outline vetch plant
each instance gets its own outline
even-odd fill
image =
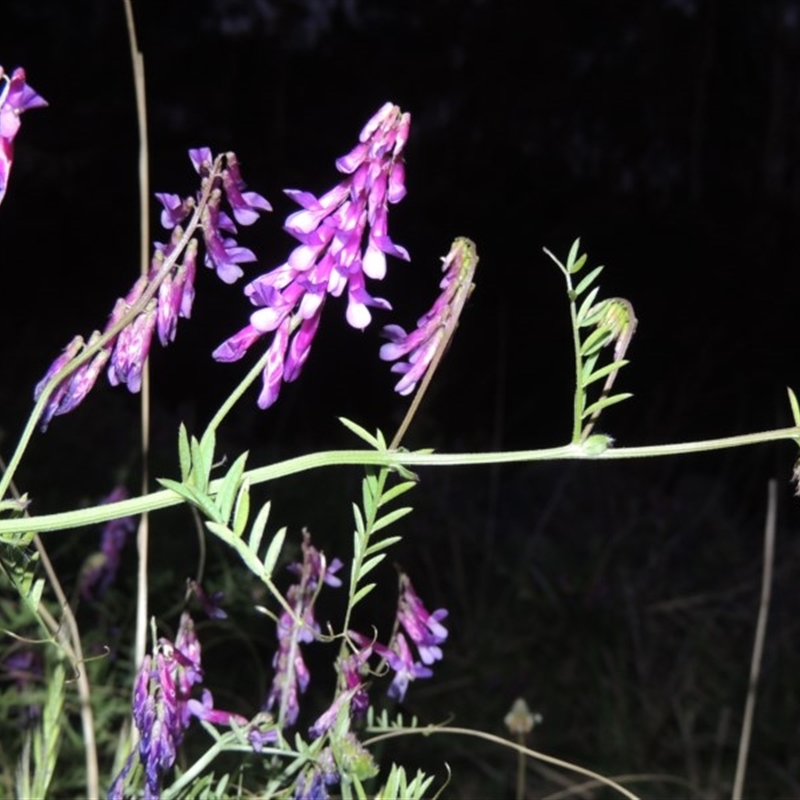
[[[521,700],[506,720],[517,743],[435,720],[409,720],[397,711],[422,681],[434,681],[459,627],[446,608],[433,608],[403,566],[383,563],[403,534],[387,531],[413,510],[396,504],[422,480],[414,468],[567,459],[637,458],[719,449],[790,438],[800,446],[800,406],[790,389],[793,427],[711,441],[624,448],[598,429],[604,410],[632,397],[616,390],[638,322],[631,303],[623,298],[602,298],[597,282],[603,267],[589,268],[576,240],[564,263],[546,250],[565,280],[573,344],[575,379],[571,430],[564,446],[540,450],[458,454],[404,449],[404,437],[455,333],[474,286],[479,253],[472,240],[456,236],[442,262],[439,292],[410,331],[389,320],[376,353],[399,378],[394,391],[411,399],[406,416],[391,439],[343,417],[340,422],[362,443],[358,449],[317,453],[248,468],[249,454],[217,453],[217,432],[251,387],[260,382],[257,404],[265,412],[279,400],[282,385],[299,379],[327,307],[342,299],[347,324],[361,332],[393,307],[388,299],[373,296],[367,282],[383,280],[394,259],[411,260],[389,234],[389,210],[406,195],[404,163],[412,115],[387,101],[368,118],[350,152],[335,161],[342,180],[318,197],[300,189],[286,192],[300,207],[283,226],[298,243],[279,266],[247,280],[244,293],[256,310],[211,354],[216,361],[237,362],[267,336],[265,349],[202,431],[178,430],[177,474],[159,479],[161,490],[129,496],[122,486],[95,507],[37,515],[36,500],[16,491],[15,476],[32,438],[85,401],[103,372],[111,384],[139,393],[154,336],[165,346],[175,339],[179,320],[193,315],[198,258],[226,284],[234,284],[259,262],[277,262],[238,244],[239,226],[253,225],[272,207],[263,195],[245,185],[235,153],[214,154],[206,147],[188,149],[201,186],[194,193],[156,193],[168,242],[155,242],[149,268],[117,301],[103,329],[73,339],[45,371],[33,393],[35,405],[0,479],[0,561],[8,603],[6,634],[19,640],[2,660],[3,669],[26,703],[7,704],[5,722],[24,718],[13,755],[17,796],[60,796],[76,789],[87,796],[132,797],[420,797],[440,792],[447,778],[408,771],[376,746],[397,736],[464,735],[494,741],[520,754],[517,795],[525,795],[524,757],[548,762],[596,780],[631,798],[631,790],[590,770],[532,750],[523,743],[536,718]],[[224,548],[235,584],[256,583],[259,599],[249,604],[275,624],[266,660],[271,670],[263,698],[230,711],[214,699],[230,695],[232,687],[211,685],[204,637],[238,613],[220,608],[220,590],[201,574],[180,576],[169,592],[185,594],[179,615],[170,607],[152,607],[150,651],[136,664],[130,641],[88,657],[81,648],[86,635],[45,547],[90,524],[105,523],[99,548],[85,558],[74,595],[95,609],[117,591],[123,550],[135,527],[132,517],[181,504],[188,506],[207,535]],[[266,482],[280,503],[280,478],[308,470],[347,464],[364,467],[360,501],[353,504],[352,549],[332,555],[333,531],[323,530],[268,530],[272,499],[253,508],[252,488]],[[24,69],[8,75],[0,66],[0,201],[4,197],[21,113],[47,104],[27,84]],[[385,584],[397,593],[396,613],[387,621],[363,602]],[[85,742],[85,775],[64,777],[66,746]],[[197,601],[209,619],[200,627],[188,607]],[[326,604],[338,595],[344,608],[331,620]],[[115,704],[104,706],[105,687],[119,687]],[[148,586],[138,583],[139,603],[148,604]],[[331,654],[327,673],[318,666],[324,652]],[[241,630],[251,624],[238,607]]]

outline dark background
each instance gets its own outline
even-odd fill
[[[388,98],[412,113],[412,136],[407,148],[408,196],[391,214],[391,234],[412,252],[412,264],[394,263],[385,285],[372,289],[393,299],[397,316],[382,315],[364,336],[351,332],[331,309],[303,378],[257,428],[290,444],[299,426],[328,437],[334,415],[348,414],[386,429],[402,409],[384,365],[375,358],[380,325],[398,319],[407,326],[431,303],[440,259],[457,234],[475,239],[481,256],[477,289],[429,409],[444,443],[518,447],[561,443],[569,422],[571,374],[567,312],[559,275],[540,251],[544,245],[563,257],[577,235],[594,263],[606,263],[603,291],[630,298],[641,320],[626,380],[636,404],[608,414],[607,428],[623,443],[722,435],[786,423],[784,385],[795,383],[793,328],[800,152],[798,72],[799,9],[792,2],[728,3],[669,0],[642,2],[175,2],[136,5],[148,84],[152,190],[190,193],[196,187],[185,150],[199,144],[238,152],[249,184],[272,200],[277,211],[241,236],[261,257],[245,274],[252,277],[282,262],[293,242],[278,229],[293,206],[279,191],[286,187],[323,191],[337,180],[333,159],[350,149],[363,122]],[[51,102],[49,109],[26,114],[0,225],[3,271],[2,344],[6,372],[0,397],[12,430],[23,397],[72,335],[102,326],[114,298],[125,292],[137,271],[136,132],[131,71],[121,3],[7,1],[0,40],[5,68],[25,65],[31,85]],[[193,324],[182,323],[176,347],[154,355],[156,397],[170,409],[182,403],[215,404],[233,384],[242,366],[216,366],[205,353],[242,324],[250,310],[237,288],[224,287],[203,272]]]
[[[636,397],[605,415],[601,426],[623,446],[708,438],[790,425],[785,385],[799,387],[797,319],[800,188],[800,2],[703,0],[542,0],[504,3],[497,0],[167,0],[135,5],[147,76],[152,190],[191,194],[197,182],[185,151],[196,146],[236,150],[249,186],[270,198],[276,210],[240,236],[261,258],[245,268],[247,279],[282,263],[294,243],[279,227],[294,207],[280,192],[284,187],[323,192],[338,180],[333,161],[351,148],[363,124],[386,99],[412,113],[412,132],[406,151],[408,196],[390,212],[390,235],[411,252],[412,263],[393,262],[384,285],[370,289],[395,305],[362,335],[344,324],[344,304],[330,305],[303,375],[268,413],[257,410],[253,391],[221,435],[232,454],[249,447],[253,464],[353,441],[334,419],[341,414],[390,434],[406,407],[378,354],[380,325],[397,321],[410,326],[435,297],[440,258],[456,235],[475,239],[481,257],[475,294],[407,444],[444,450],[528,448],[564,444],[570,431],[572,372],[568,311],[560,274],[541,251],[544,245],[563,258],[578,235],[593,264],[609,265],[600,282],[606,296],[628,297],[640,322],[619,386]],[[551,720],[546,744],[617,767],[685,770],[675,709],[686,683],[648,668],[686,652],[686,663],[734,664],[731,694],[685,689],[713,739],[718,709],[729,702],[738,714],[756,601],[766,478],[780,480],[784,593],[777,664],[795,663],[796,568],[790,476],[794,451],[787,445],[646,464],[533,466],[427,473],[420,488],[418,529],[403,555],[439,604],[452,607],[454,663],[432,705],[453,685],[464,697],[457,721],[471,718],[500,720],[516,692],[531,693]],[[122,2],[4,0],[0,30],[0,64],[26,67],[29,82],[51,105],[24,116],[8,194],[0,211],[0,421],[7,455],[29,410],[32,388],[70,337],[102,327],[116,297],[125,293],[138,272],[136,117]],[[208,355],[218,343],[245,324],[250,307],[240,293],[201,269],[193,320],[181,322],[174,346],[153,351],[155,474],[175,474],[174,437],[181,418],[197,432],[244,372],[244,364],[218,365]],[[136,461],[138,398],[99,385],[81,408],[36,439],[18,477],[44,511],[102,495]],[[282,523],[322,530],[347,514],[357,475],[334,496],[322,476],[287,483]],[[633,684],[658,695],[640,719],[628,708],[623,737],[608,736],[589,697],[622,707],[608,681],[610,651],[630,666]],[[781,670],[772,673],[775,710],[762,737],[764,774],[793,774],[782,745],[796,740],[798,716],[787,708]],[[714,605],[715,619],[649,617],[644,611],[677,596],[725,590],[743,586],[742,606]],[[645,658],[632,614],[653,637]],[[797,784],[776,779],[764,797]],[[290,515],[292,497],[305,516]],[[727,673],[707,682],[726,687]]]

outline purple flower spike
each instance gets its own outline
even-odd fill
[[[305,191],[290,188],[284,192],[302,208],[287,217],[284,228],[300,242],[285,263],[251,282],[244,291],[259,310],[252,314],[249,325],[220,346],[213,356],[221,361],[240,357],[255,341],[254,332],[275,333],[258,405],[265,409],[277,400],[282,383],[297,379],[307,357],[327,295],[338,297],[347,291],[346,321],[353,327],[362,331],[372,322],[370,308],[391,309],[387,300],[374,297],[366,290],[366,278],[381,280],[386,274],[386,254],[409,261],[407,250],[394,244],[387,234],[388,205],[399,202],[405,193],[402,151],[409,134],[410,116],[388,102],[364,126],[355,149],[335,162],[338,170],[346,176],[338,185],[319,197]],[[250,213],[255,202],[244,193],[232,192],[225,186],[236,220],[245,223],[236,212]],[[199,154],[192,157],[196,164],[205,163]],[[235,170],[231,170],[229,180],[235,183]]]
[[[133,698],[133,719],[140,734],[139,757],[146,771],[145,798],[159,798],[163,774],[174,765],[177,750],[193,717],[215,724],[229,725],[233,723],[243,726],[248,721],[239,715],[214,708],[212,694],[206,689],[201,689],[201,700],[191,697],[194,687],[201,685],[203,678],[200,647],[191,617],[184,611],[174,643],[165,638],[159,639],[152,656],[146,654],[136,679]],[[128,764],[113,784],[121,792],[118,783],[130,769]]]
[[[343,565],[337,558],[327,565],[323,556],[311,543],[310,534],[304,529],[302,542],[303,562],[289,565],[289,570],[298,575],[300,581],[289,588],[286,597],[294,613],[284,610],[279,619],[277,629],[279,646],[273,659],[275,672],[270,692],[263,706],[264,710],[278,709],[277,717],[280,726],[284,727],[293,725],[299,714],[299,695],[305,691],[311,679],[299,644],[313,642],[319,634],[319,626],[314,616],[314,606],[320,584],[325,583],[331,586],[340,586],[341,582],[335,574]]]
[[[238,161],[234,153],[227,153],[227,168],[223,175],[223,184],[228,201],[233,211],[234,217],[239,224],[247,226],[252,224],[259,218],[259,211],[272,211],[272,207],[266,198],[255,192],[245,190],[245,184],[241,177]]]
[[[410,394],[424,376],[438,351],[445,347],[445,339],[452,335],[463,307],[473,288],[472,279],[478,259],[474,244],[468,239],[460,238],[455,240],[448,255],[443,260],[444,277],[440,283],[441,293],[429,311],[419,318],[416,329],[409,334],[399,325],[386,325],[381,333],[391,341],[380,348],[380,359],[387,361],[397,361],[390,371],[404,375],[394,388],[401,396]],[[398,361],[405,356],[408,361]]]
[[[20,115],[31,108],[47,106],[47,102],[26,83],[25,69],[19,68],[15,69],[10,78],[0,65],[0,204],[6,193],[10,171],[13,163],[14,149],[13,143],[21,124]]]
[[[110,359],[107,376],[112,385],[125,384],[131,392],[138,392],[141,386],[142,372],[156,331],[163,347],[174,340],[179,318],[190,318],[193,306],[198,253],[198,228],[202,228],[206,246],[205,263],[214,267],[225,282],[233,282],[243,273],[237,264],[255,260],[255,254],[239,245],[227,234],[237,233],[234,221],[221,207],[223,195],[228,197],[233,213],[250,224],[260,212],[269,208],[267,201],[256,193],[244,191],[237,158],[232,152],[215,158],[207,147],[189,151],[192,163],[202,178],[202,187],[195,197],[183,198],[176,194],[160,193],[156,195],[163,208],[160,221],[172,232],[168,243],[156,243],[148,274],[139,277],[125,297],[118,299],[103,332],[108,339],[103,348],[88,364],[83,365],[54,390],[42,414],[41,425],[44,430],[53,416],[66,413],[78,405],[92,387],[105,364]],[[86,346],[78,336],[53,363],[34,391],[37,399],[53,376],[88,348],[96,344],[100,334],[95,332]],[[238,357],[233,349],[227,356],[231,361]],[[123,319],[126,324],[118,330]]]
[[[120,332],[111,360],[107,375],[110,385],[115,386],[121,384],[126,384],[131,392],[137,393],[141,387],[141,379],[144,363],[149,353],[152,337],[157,321],[157,304],[152,300],[143,313],[138,316],[134,321]]]
[[[383,659],[395,673],[388,693],[390,697],[402,702],[410,682],[419,678],[431,678],[432,672],[429,666],[442,658],[441,644],[446,640],[448,632],[441,622],[447,615],[447,610],[439,609],[431,613],[427,611],[415,591],[407,575],[400,573],[400,594],[396,620],[405,632],[396,631],[388,646],[372,641],[358,632],[349,631],[348,635],[355,643],[365,649],[367,659],[372,651]],[[421,661],[416,659],[408,639],[416,646]],[[346,682],[348,687],[352,687],[354,679],[351,675]]]
[[[100,551],[91,556],[81,574],[80,587],[81,596],[88,601],[101,598],[115,579],[120,565],[122,551],[129,535],[134,532],[136,525],[133,516],[127,516],[108,521],[102,529]],[[116,487],[100,504],[112,503],[126,499],[129,493],[122,487]]]
[[[429,613],[416,593],[407,575],[401,572],[401,594],[399,599],[397,616],[398,620],[417,647],[420,657],[424,664],[429,665],[442,658],[442,652],[439,645],[447,639],[448,631],[440,622],[448,616],[447,610],[441,609]]]

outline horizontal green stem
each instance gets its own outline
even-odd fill
[[[395,467],[428,467],[480,465],[567,460],[617,460],[659,457],[706,452],[780,441],[800,439],[800,426],[716,439],[651,446],[610,448],[598,454],[589,454],[581,443],[546,449],[496,452],[423,454],[401,451],[337,450],[309,454],[245,472],[243,477],[252,485],[274,480],[315,468],[346,465]],[[0,537],[33,530],[40,532],[68,529],[96,524],[124,516],[139,514],[181,504],[184,500],[171,490],[162,490],[144,496],[82,510],[0,521]],[[210,493],[215,493],[221,486],[220,480],[210,483]]]

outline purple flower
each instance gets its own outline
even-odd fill
[[[127,516],[108,521],[102,529],[100,551],[91,556],[81,573],[80,586],[81,596],[87,600],[100,599],[114,580],[118,572],[122,550],[129,535],[135,531],[135,517]],[[127,498],[128,492],[122,487],[116,487],[100,504],[113,503]]]
[[[440,621],[447,616],[447,611],[442,609],[429,613],[416,593],[407,575],[401,572],[400,579],[401,588],[396,619],[406,633],[396,630],[388,647],[376,642],[355,631],[347,632],[351,639],[362,648],[369,648],[366,657],[372,652],[384,659],[395,673],[388,692],[389,696],[399,701],[403,700],[409,683],[415,679],[431,677],[433,671],[427,666],[442,658],[442,652],[439,645],[445,641],[448,633]],[[418,662],[406,636],[416,645],[420,658]]]
[[[285,192],[303,208],[286,218],[285,229],[300,242],[284,264],[252,281],[244,292],[258,309],[251,315],[250,324],[228,339],[213,352],[218,361],[237,361],[262,334],[275,334],[263,375],[264,387],[258,399],[260,408],[266,408],[276,401],[283,382],[291,382],[298,377],[307,358],[327,296],[339,297],[347,290],[348,301],[346,317],[351,326],[363,330],[371,321],[370,307],[391,308],[387,300],[370,296],[366,288],[366,277],[379,280],[386,274],[386,254],[408,260],[407,250],[392,243],[388,235],[388,204],[399,202],[405,194],[402,151],[408,136],[410,116],[388,102],[369,121],[360,134],[359,143],[351,152],[336,161],[337,169],[348,177],[321,197],[297,189]],[[239,202],[229,190],[228,197],[234,211],[251,212],[252,201]],[[199,153],[195,156],[197,163],[204,163],[204,156]]]
[[[253,253],[219,232],[236,233],[234,221],[220,207],[223,194],[228,197],[234,214],[242,224],[251,224],[262,210],[270,210],[267,201],[256,193],[244,191],[237,158],[232,152],[214,159],[207,148],[189,151],[193,164],[202,177],[203,185],[196,198],[183,199],[176,194],[162,193],[155,195],[163,207],[161,223],[172,232],[169,243],[155,243],[149,274],[139,277],[125,297],[118,299],[103,332],[109,339],[93,358],[80,366],[54,389],[42,414],[41,425],[44,430],[54,416],[65,414],[79,405],[91,389],[107,363],[107,378],[112,385],[125,384],[131,392],[139,392],[143,369],[156,331],[163,347],[175,339],[178,318],[189,318],[192,310],[198,246],[194,233],[199,224],[204,234],[206,249],[206,264],[215,266],[222,280],[231,282],[243,273],[236,264],[256,259]],[[95,331],[87,344],[78,336],[53,363],[33,394],[37,400],[55,375],[67,367],[88,348],[96,344],[101,334]],[[187,231],[179,226],[194,212]],[[114,331],[125,317],[129,317],[121,330]],[[203,205],[198,220],[197,207],[202,201]]]
[[[429,665],[442,658],[442,652],[439,645],[446,640],[448,632],[441,622],[448,614],[447,610],[439,609],[431,613],[426,610],[422,602],[416,593],[407,575],[402,572],[400,576],[401,586],[401,593],[398,604],[397,619],[416,646],[424,664]]]
[[[288,569],[298,576],[299,581],[288,589],[286,596],[293,613],[284,609],[279,618],[277,627],[278,649],[273,658],[274,675],[271,689],[263,707],[267,711],[277,706],[279,724],[284,727],[294,724],[299,713],[299,697],[308,687],[310,676],[299,644],[313,642],[319,634],[319,626],[314,615],[314,606],[321,582],[335,587],[341,585],[341,581],[334,574],[343,564],[336,558],[328,566],[323,556],[311,543],[309,531],[304,530],[302,544],[303,562],[289,565]]]
[[[181,617],[179,629],[174,643],[165,638],[159,639],[153,655],[146,655],[134,685],[133,718],[140,735],[139,756],[146,771],[145,798],[159,798],[162,774],[174,764],[176,753],[192,717],[217,724],[229,725],[234,722],[239,725],[247,725],[247,720],[239,715],[213,708],[213,695],[203,688],[200,701],[191,697],[192,689],[202,682],[201,652],[191,617],[185,611]],[[118,786],[121,775],[112,786]]]
[[[9,78],[0,65],[0,204],[6,193],[10,171],[13,163],[14,148],[13,143],[21,124],[20,116],[25,110],[46,106],[47,102],[26,84],[25,70],[17,67]]]
[[[391,341],[380,348],[380,358],[386,361],[397,361],[390,370],[403,376],[394,388],[401,396],[410,394],[424,375],[438,350],[442,347],[448,324],[454,328],[463,305],[472,289],[471,276],[477,262],[474,246],[469,240],[461,238],[455,241],[449,253],[443,260],[444,277],[440,283],[441,293],[429,311],[419,318],[416,329],[409,334],[399,325],[386,325],[381,333]],[[407,362],[397,360],[407,356]]]
[[[233,152],[224,153],[225,167],[221,170],[214,171],[214,159],[208,147],[190,149],[189,154],[195,169],[202,178],[202,191],[208,191],[208,202],[202,213],[201,222],[206,248],[205,265],[215,269],[220,279],[226,283],[234,283],[244,273],[238,264],[256,261],[256,256],[251,250],[239,246],[231,236],[223,236],[221,231],[234,235],[237,231],[235,223],[227,213],[221,210],[221,202],[224,193],[236,220],[241,225],[252,225],[258,218],[261,211],[272,211],[271,206],[267,200],[256,192],[245,191],[245,184],[241,177],[238,160]],[[188,201],[181,201],[173,195],[167,195],[159,198],[164,206],[161,223],[170,228],[174,218],[180,220],[180,213],[188,214]]]
[[[391,648],[384,648],[376,644],[375,649],[377,653],[386,659],[390,667],[396,672],[388,691],[388,696],[401,702],[404,698],[409,682],[419,678],[427,678],[432,676],[432,670],[415,661],[413,654],[405,638],[402,633],[397,633],[393,640]]]
[[[30,725],[36,723],[41,717],[42,707],[38,702],[25,704],[31,688],[35,685],[41,685],[44,681],[44,663],[41,649],[20,643],[11,647],[0,663],[0,677],[11,682],[14,688],[14,693],[6,693],[7,701],[14,707],[14,697],[20,706],[11,712],[9,721],[14,720],[26,728]]]

